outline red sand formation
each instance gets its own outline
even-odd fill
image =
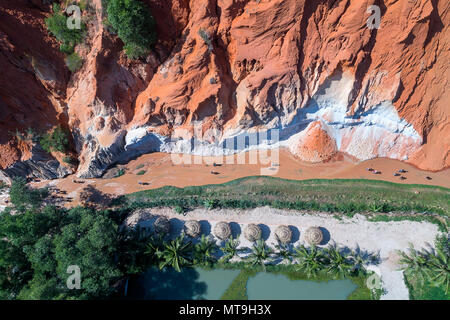
[[[322,127],[320,121],[317,121],[310,124],[308,128],[306,129],[293,146],[291,146],[291,152],[299,157],[301,160],[314,163],[330,160],[337,152],[337,148],[335,142]]]
[[[145,0],[155,16],[159,40],[151,54],[144,61],[128,61],[122,51],[122,42],[105,30],[100,13],[90,14],[87,39],[75,49],[85,59],[82,69],[72,75],[64,65],[64,55],[59,52],[57,42],[45,31],[44,18],[50,14],[50,7],[37,0],[1,0],[0,15],[0,101],[0,168],[4,169],[20,159],[22,151],[16,140],[8,132],[29,127],[46,130],[59,123],[69,127],[75,135],[80,164],[78,172],[86,172],[98,160],[107,161],[101,151],[122,142],[127,130],[140,126],[148,126],[148,131],[177,135],[177,129],[187,127],[194,121],[202,121],[205,127],[223,129],[261,127],[278,122],[288,122],[297,109],[305,107],[318,89],[332,77],[345,73],[353,76],[348,104],[348,115],[369,110],[373,106],[385,101],[392,102],[400,117],[412,125],[422,138],[424,144],[417,149],[408,149],[409,162],[422,169],[437,170],[450,166],[450,100],[448,79],[449,43],[450,2],[446,0],[333,1],[281,0]],[[306,142],[298,146],[299,156],[311,162],[328,159],[334,151],[333,139],[315,126]],[[382,13],[381,29],[370,30],[364,23],[370,15],[365,10],[372,4],[380,5]],[[198,34],[201,29],[208,33],[213,45],[212,51]],[[101,0],[93,0],[93,5],[101,10]]]

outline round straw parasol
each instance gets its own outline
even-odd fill
[[[255,224],[248,224],[244,231],[244,235],[246,239],[252,242],[253,242],[260,239],[261,237],[261,232],[262,234],[260,227]]]
[[[222,240],[225,240],[231,236],[231,229],[228,223],[226,222],[220,222],[216,224],[214,228],[214,233],[216,237]]]
[[[154,228],[156,233],[169,233],[170,229],[170,225],[169,220],[165,217],[161,216],[157,218],[154,223]]]
[[[323,240],[323,234],[319,227],[311,227],[306,230],[306,235],[305,235],[307,242],[311,245],[319,245]]]
[[[286,244],[290,242],[291,242],[292,237],[292,233],[291,229],[287,226],[283,225],[276,227],[275,234],[276,236],[281,243]]]
[[[195,238],[199,236],[201,232],[201,226],[199,222],[195,220],[190,220],[185,222],[184,227],[185,233],[189,236],[193,238]]]

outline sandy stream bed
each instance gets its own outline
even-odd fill
[[[274,177],[297,180],[314,179],[370,179],[388,181],[404,184],[421,184],[442,186],[450,189],[450,169],[437,172],[422,171],[409,164],[397,160],[381,158],[359,162],[343,155],[341,159],[329,162],[315,164],[303,162],[297,159],[284,149],[280,149],[277,160],[272,162],[274,166],[265,160],[254,164],[249,163],[249,152],[245,153],[246,163],[238,165],[238,155],[234,155],[233,163],[228,165],[222,157],[207,157],[199,158],[200,163],[184,164],[174,164],[171,156],[178,156],[164,153],[153,153],[143,155],[122,166],[125,170],[125,174],[116,178],[102,178],[80,179],[73,175],[64,178],[30,184],[35,187],[56,187],[67,192],[67,195],[74,200],[65,204],[69,207],[79,205],[78,197],[82,189],[88,185],[92,185],[102,192],[113,195],[121,195],[170,185],[178,187],[195,186],[210,184],[219,184],[243,177],[261,175],[261,169],[265,168],[267,173]],[[408,172],[402,174],[408,179],[402,180],[392,174],[401,168]],[[381,174],[374,174],[365,169],[372,168],[381,171]],[[224,161],[223,165],[214,168],[212,162],[219,162]],[[82,184],[73,181],[82,180]],[[218,174],[211,174],[212,170]],[[137,175],[140,170],[143,174]]]
[[[177,235],[181,231],[185,220],[199,220],[202,227],[202,233],[211,234],[215,224],[221,221],[231,222],[233,236],[240,234],[240,247],[251,247],[251,243],[242,236],[245,225],[252,223],[258,224],[262,230],[262,236],[270,247],[276,242],[273,232],[278,225],[289,225],[293,233],[293,245],[305,244],[304,233],[311,226],[321,227],[325,237],[322,248],[334,242],[338,245],[354,249],[359,246],[361,250],[377,254],[381,257],[381,263],[369,268],[381,275],[382,285],[385,291],[380,299],[408,300],[409,296],[408,290],[403,280],[403,272],[398,270],[396,250],[406,251],[410,242],[418,249],[429,245],[433,246],[436,236],[440,234],[438,227],[434,224],[426,222],[405,221],[387,222],[371,222],[361,215],[356,215],[352,218],[344,217],[337,219],[327,214],[321,213],[313,214],[296,211],[283,210],[265,207],[248,210],[222,209],[208,210],[199,208],[182,215],[176,213],[170,208],[161,208],[140,210],[129,216],[126,222],[130,226],[138,223],[143,227],[152,228],[153,221],[159,216],[165,216],[170,219],[172,233]]]

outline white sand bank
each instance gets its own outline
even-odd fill
[[[202,233],[211,234],[216,223],[220,221],[230,222],[233,235],[242,234],[246,225],[250,223],[258,224],[262,230],[262,236],[271,247],[275,242],[274,229],[279,225],[289,225],[293,233],[293,245],[306,244],[304,237],[305,231],[312,226],[321,227],[325,237],[322,247],[334,242],[340,246],[355,248],[359,245],[360,249],[380,255],[381,263],[373,268],[381,275],[385,292],[381,299],[409,299],[408,290],[403,280],[403,273],[398,268],[396,250],[406,250],[411,242],[417,249],[434,244],[435,237],[440,234],[437,226],[431,223],[410,221],[380,222],[371,222],[361,215],[356,215],[352,218],[344,217],[340,220],[328,214],[308,214],[297,211],[281,210],[268,207],[263,207],[250,210],[238,210],[226,209],[208,210],[200,208],[189,212],[185,216],[175,213],[174,209],[166,208],[148,209],[134,213],[127,218],[127,225],[134,225],[138,222],[140,226],[152,228],[152,224],[156,217],[162,215],[171,219],[171,230],[175,234],[181,231],[185,220],[200,220],[202,228]],[[251,243],[242,236],[239,237],[241,247],[251,247]]]

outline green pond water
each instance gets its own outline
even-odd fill
[[[129,281],[127,298],[142,299],[171,300],[213,300],[220,299],[235,278],[241,270],[226,270],[222,269],[206,270],[199,268],[185,268],[179,273],[172,269],[159,270],[155,268],[151,268],[144,274]],[[249,300],[265,299],[284,300],[306,300],[310,299],[329,300],[345,299],[352,292],[356,289],[357,285],[349,280],[331,280],[327,282],[319,282],[303,280],[291,280],[285,276],[280,274],[261,272],[249,278],[247,285],[247,292]]]
[[[320,282],[304,280],[291,280],[284,275],[271,273],[258,273],[256,276],[249,278],[247,285],[247,294],[249,299],[260,300],[345,300],[349,294],[353,292],[358,286],[348,279],[340,280],[332,280],[325,282]]]

